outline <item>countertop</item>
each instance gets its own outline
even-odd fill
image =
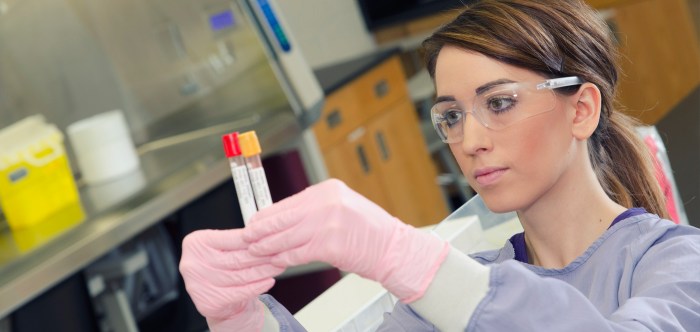
[[[400,49],[389,49],[367,54],[354,59],[316,69],[314,72],[326,96],[358,77],[368,70],[374,67],[389,58],[398,53]]]

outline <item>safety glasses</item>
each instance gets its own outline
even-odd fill
[[[474,118],[485,127],[494,130],[501,130],[525,119],[554,110],[557,98],[553,90],[559,88],[582,84],[583,80],[575,76],[550,79],[538,83],[524,82],[505,83],[491,86],[480,90],[474,98],[471,109],[466,108],[464,103],[456,100],[442,101],[435,104],[431,110],[431,116],[434,127],[443,142],[448,143],[457,143],[462,141],[464,134],[464,125],[467,113],[471,113]]]

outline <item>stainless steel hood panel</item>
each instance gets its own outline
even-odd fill
[[[181,118],[191,125],[185,131],[201,129],[215,124],[219,118],[258,112],[263,104],[275,104],[275,108],[301,113],[293,109],[298,102],[290,99],[287,91],[294,90],[280,73],[279,64],[270,61],[267,43],[259,38],[263,33],[257,19],[250,19],[243,4],[225,0],[190,1],[186,0],[121,0],[99,1],[77,0],[24,0],[10,3],[6,12],[0,16],[0,128],[32,114],[41,113],[62,129],[71,123],[91,115],[115,109],[124,109],[137,145],[153,140],[152,133],[180,134],[159,129],[174,118]]]

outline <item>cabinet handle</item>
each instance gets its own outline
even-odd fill
[[[364,148],[362,145],[358,145],[356,149],[361,166],[365,174],[369,174],[370,170],[370,168]]]
[[[380,81],[375,84],[374,89],[375,97],[379,99],[385,96],[389,93],[389,85],[386,79],[381,79]]]
[[[329,128],[332,129],[336,127],[342,123],[342,116],[339,109],[334,109],[333,111],[329,113],[326,117],[326,122]]]
[[[380,131],[375,134],[375,138],[380,150],[382,160],[387,161],[390,157],[390,152],[386,143],[385,137],[381,131]]]

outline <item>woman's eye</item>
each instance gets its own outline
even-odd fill
[[[505,112],[509,110],[516,105],[516,99],[511,96],[496,96],[491,98],[487,102],[487,107],[489,111],[497,114]]]
[[[444,120],[446,121],[449,126],[452,126],[460,122],[463,115],[463,112],[460,110],[447,110],[443,115]]]

